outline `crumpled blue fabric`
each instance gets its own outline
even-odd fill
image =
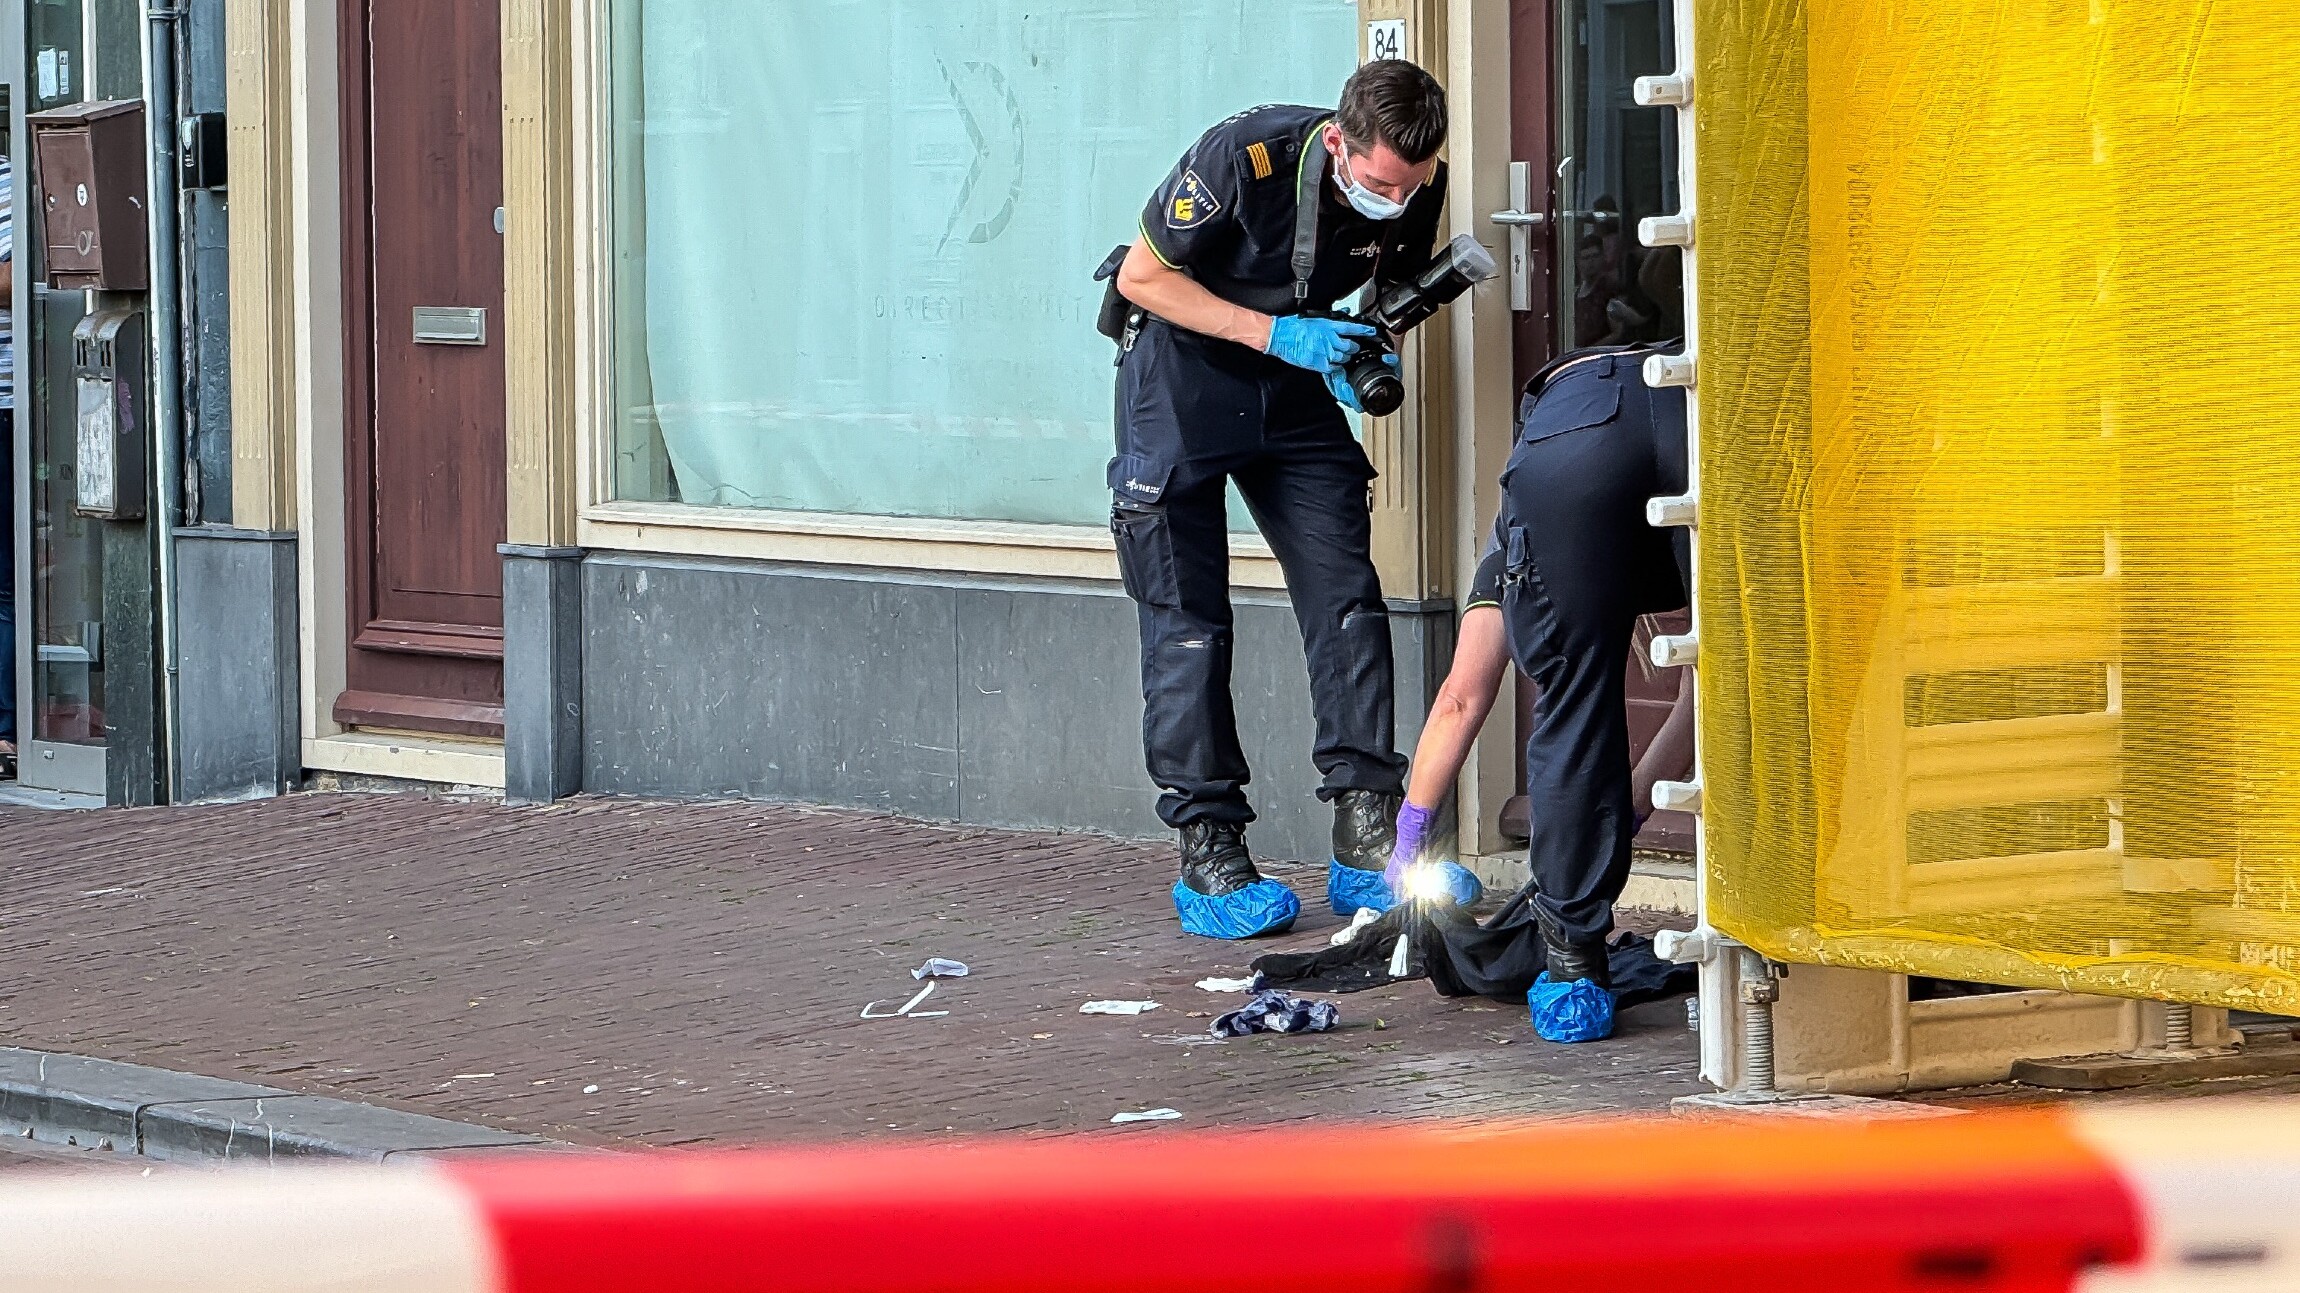
[[[1385,913],[1402,901],[1402,896],[1392,891],[1382,873],[1351,868],[1334,859],[1329,865],[1328,902],[1338,916],[1353,917],[1361,908]],[[1457,904],[1468,906],[1478,902],[1484,895],[1483,885],[1472,872],[1454,862],[1416,864],[1438,866],[1444,878],[1448,897]]]
[[[1185,932],[1205,937],[1238,940],[1287,930],[1301,913],[1300,901],[1290,888],[1275,880],[1265,878],[1233,893],[1220,896],[1200,895],[1178,880],[1172,888],[1173,902]]]
[[[1526,994],[1535,1030],[1540,1037],[1551,1042],[1574,1043],[1602,1040],[1612,1035],[1615,1019],[1615,1004],[1611,992],[1590,979],[1576,979],[1558,983],[1544,970]]]
[[[1332,1029],[1338,1021],[1338,1008],[1331,1002],[1305,1000],[1274,989],[1264,989],[1256,992],[1247,1005],[1217,1017],[1210,1027],[1210,1035],[1221,1038],[1236,1037],[1260,1031],[1283,1033],[1320,1032]]]

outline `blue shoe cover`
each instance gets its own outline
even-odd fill
[[[1280,882],[1266,878],[1235,892],[1217,897],[1197,893],[1178,880],[1174,885],[1171,894],[1183,928],[1187,933],[1212,938],[1238,940],[1287,930],[1299,915],[1302,907],[1294,892]]]
[[[1327,888],[1328,901],[1334,914],[1346,918],[1354,917],[1360,909],[1369,909],[1377,913],[1385,913],[1399,902],[1391,892],[1381,871],[1361,869],[1344,865],[1336,859],[1330,861]]]
[[[1403,900],[1402,896],[1391,891],[1379,874],[1343,866],[1337,861],[1329,862],[1328,901],[1337,915],[1352,918],[1361,907],[1383,914]],[[1473,873],[1453,861],[1417,865],[1436,865],[1442,877],[1447,898],[1463,907],[1474,904],[1484,897],[1483,885]]]
[[[1586,978],[1557,983],[1544,970],[1527,994],[1535,1031],[1545,1040],[1562,1044],[1603,1040],[1612,1034],[1615,1018],[1614,1000],[1609,990]]]
[[[1443,876],[1447,894],[1455,903],[1464,906],[1473,905],[1485,896],[1482,883],[1473,872],[1455,862],[1440,862],[1435,864]]]

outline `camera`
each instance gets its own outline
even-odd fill
[[[1397,411],[1404,402],[1403,380],[1387,358],[1395,353],[1395,338],[1426,320],[1477,283],[1493,278],[1498,272],[1491,254],[1469,234],[1457,235],[1425,271],[1380,293],[1369,306],[1356,313],[1333,316],[1370,325],[1376,329],[1375,337],[1359,339],[1359,352],[1345,365],[1344,374],[1365,413],[1384,417]]]

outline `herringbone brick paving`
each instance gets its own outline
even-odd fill
[[[1183,936],[1169,906],[1170,848],[1087,835],[993,831],[776,805],[584,799],[538,809],[407,795],[338,794],[198,808],[66,813],[0,810],[0,1041],[334,1094],[601,1145],[1104,1128],[1117,1111],[1172,1106],[1188,1125],[1258,1124],[1316,1117],[1494,1116],[1653,1108],[1699,1088],[1680,1001],[1630,1011],[1614,1040],[1575,1048],[1540,1043],[1520,1007],[1442,1000],[1420,983],[1339,998],[1345,1027],[1332,1035],[1200,1042],[1210,1015],[1236,1000],[1193,987],[1205,975],[1240,974],[1252,954],[1319,943],[1339,922],[1314,910],[1291,936],[1243,948]],[[916,989],[907,971],[932,954],[969,962],[973,976],[944,983],[922,1007],[941,1018],[860,1020],[866,1001],[897,1005]],[[1162,1007],[1137,1019],[1078,1015],[1094,998],[1155,998]],[[1317,907],[1323,873],[1280,870]]]

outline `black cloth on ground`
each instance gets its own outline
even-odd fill
[[[1404,903],[1360,930],[1348,944],[1305,953],[1272,953],[1251,962],[1261,988],[1347,993],[1426,976],[1442,996],[1479,996],[1520,1003],[1545,967],[1545,951],[1524,890],[1492,917],[1481,923],[1452,903]],[[1617,1009],[1693,992],[1697,986],[1697,969],[1660,960],[1647,937],[1625,933],[1609,943],[1609,961]],[[1389,971],[1399,935],[1410,935],[1406,973],[1395,977]]]

